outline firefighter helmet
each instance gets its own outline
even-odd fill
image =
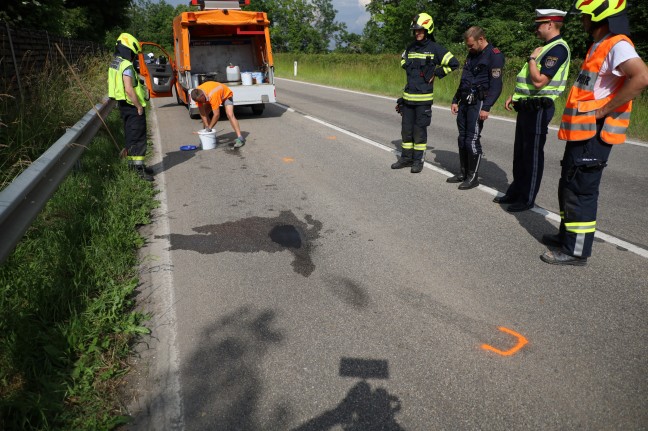
[[[432,34],[434,30],[434,25],[433,18],[429,14],[425,13],[420,13],[413,18],[411,28],[413,30],[418,30],[423,29],[427,30],[427,34]]]
[[[598,22],[624,12],[626,7],[626,0],[577,0],[576,7],[581,13],[590,15],[592,22]]]
[[[117,44],[121,44],[131,50],[136,55],[140,53],[141,49],[139,41],[135,37],[128,33],[121,33],[117,39]]]

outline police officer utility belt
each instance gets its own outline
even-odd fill
[[[554,105],[553,99],[546,97],[535,97],[533,98],[523,98],[516,101],[513,104],[515,111],[538,111],[542,109],[548,109]]]
[[[476,87],[469,90],[460,90],[458,99],[460,104],[473,105],[480,101],[484,100],[485,96],[485,91],[480,87]]]

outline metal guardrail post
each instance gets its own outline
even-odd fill
[[[24,96],[22,87],[21,83],[20,74],[16,58],[13,42],[11,35],[11,30],[8,23],[5,20],[5,24],[7,31],[7,35],[9,43],[15,70],[17,82],[19,90],[21,101],[24,100]]]
[[[8,257],[29,227],[65,178],[80,157],[87,145],[92,141],[102,124],[96,110],[92,109],[86,113],[82,119],[73,126],[9,185],[4,190],[0,191],[0,264]],[[103,104],[95,106],[102,118],[106,118],[117,103],[111,99],[106,99]]]

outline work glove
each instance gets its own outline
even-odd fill
[[[402,115],[401,109],[402,111],[402,106],[404,103],[404,102],[403,98],[398,98],[396,102],[397,102],[395,109],[398,114]]]

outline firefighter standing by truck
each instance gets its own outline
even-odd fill
[[[502,92],[502,72],[505,62],[504,55],[487,41],[484,30],[477,26],[472,26],[464,34],[464,40],[469,51],[464,67],[460,83],[451,105],[452,114],[457,115],[458,137],[458,149],[460,164],[460,174],[447,179],[448,183],[462,183],[457,187],[462,190],[470,189],[479,185],[478,172],[482,155],[480,137],[484,121],[488,118],[490,110]]]
[[[459,67],[459,62],[450,51],[436,42],[433,35],[434,25],[432,17],[424,12],[414,16],[411,27],[415,39],[402,54],[401,67],[406,71],[407,81],[402,98],[398,99],[396,109],[402,116],[402,152],[397,162],[391,165],[392,170],[411,166],[411,173],[418,173],[422,171],[424,154],[427,147],[427,128],[431,122],[433,98],[433,82],[436,77],[442,78]]]
[[[148,91],[140,81],[138,75],[133,66],[134,59],[142,51],[138,39],[127,33],[121,33],[117,39],[114,56],[108,71],[108,93],[109,97],[117,100],[121,116],[124,123],[125,145],[129,166],[137,171],[140,177],[148,181],[153,181],[153,171],[145,166],[144,160],[147,147],[146,136],[147,132],[146,117],[144,109],[147,105]]]
[[[570,59],[570,50],[567,44],[562,38],[560,32],[566,12],[554,9],[537,9],[535,19],[535,35],[544,41],[544,45],[536,48],[531,54],[526,63],[517,76],[514,94],[507,99],[504,107],[510,111],[512,107],[517,113],[514,145],[513,166],[513,180],[504,196],[495,197],[493,201],[500,204],[511,204],[506,210],[510,212],[519,212],[528,210],[534,207],[535,199],[539,190],[544,168],[544,149],[549,124],[555,112],[554,102],[566,88]]]
[[[542,243],[560,248],[545,252],[540,258],[545,262],[558,265],[585,265],[591,253],[596,227],[597,206],[601,177],[613,145],[624,143],[632,109],[632,100],[648,87],[648,68],[636,51],[629,37],[630,32],[625,0],[610,2],[606,0],[578,0],[576,4],[584,28],[594,41],[584,60],[579,74],[568,96],[557,138],[566,141],[558,192],[561,221],[558,234],[543,236]]]

